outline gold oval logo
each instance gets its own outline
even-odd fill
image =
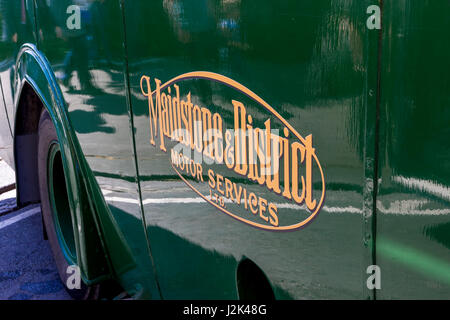
[[[260,97],[241,84],[225,76],[215,73],[203,71],[184,73],[164,83],[158,79],[143,75],[140,81],[141,92],[148,100],[150,127],[150,144],[166,152],[170,149],[170,159],[172,167],[181,179],[203,199],[224,213],[239,221],[264,230],[283,231],[299,229],[311,222],[318,214],[323,204],[325,196],[325,183],[324,174],[314,148],[312,134],[304,137],[271,106]],[[177,84],[185,80],[202,81],[212,81],[230,87],[230,101],[224,101],[225,106],[218,106],[211,101],[201,104],[202,97],[194,94]],[[317,191],[313,191],[313,175],[320,177],[316,181],[321,185]],[[236,91],[242,94],[242,98],[233,96]]]

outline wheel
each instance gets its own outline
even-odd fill
[[[54,125],[47,111],[43,110],[41,114],[38,131],[38,171],[41,205],[41,210],[48,239],[53,255],[59,275],[64,286],[70,295],[76,299],[98,299],[100,286],[99,285],[87,286],[80,280],[80,289],[69,289],[68,284],[69,277],[73,274],[73,269],[67,269],[72,265],[77,265],[77,257],[76,253],[74,231],[69,202],[62,159],[60,146]]]

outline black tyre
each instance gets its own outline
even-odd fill
[[[61,281],[68,292],[74,299],[98,299],[99,295],[99,285],[91,286],[86,286],[81,279],[79,289],[69,289],[67,285],[68,278],[73,274],[67,269],[71,265],[77,265],[74,231],[71,215],[70,208],[60,147],[56,131],[48,112],[44,110],[41,115],[39,124],[38,161],[38,167],[41,207],[43,217],[44,225]]]

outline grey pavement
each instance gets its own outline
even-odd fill
[[[32,205],[16,210],[15,190],[0,194],[0,300],[12,299],[17,300],[66,300],[70,298],[59,278],[48,241],[44,240],[39,205]],[[4,161],[0,160],[0,187],[14,182],[14,171],[6,165]]]

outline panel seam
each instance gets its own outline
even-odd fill
[[[373,174],[374,180],[372,209],[372,260],[374,265],[377,265],[376,247],[377,231],[377,202],[379,183],[379,169],[380,161],[379,157],[380,141],[380,125],[381,103],[381,79],[382,57],[383,23],[383,0],[379,0],[380,8],[380,25],[381,27],[378,33],[378,41],[377,64],[377,77],[376,108],[375,131],[374,158],[374,170]],[[376,287],[373,291],[374,300],[377,299]]]
[[[151,261],[153,269],[154,279],[158,290],[159,296],[162,298],[161,290],[158,279],[156,266],[154,260],[150,243],[150,239],[148,235],[142,198],[142,194],[139,177],[140,177],[138,164],[137,157],[137,152],[134,131],[134,120],[132,104],[131,97],[131,92],[129,74],[128,54],[126,21],[125,16],[125,5],[124,0],[120,0],[121,13],[122,15],[123,33],[124,65],[125,80],[126,92],[126,97],[129,115],[130,123],[130,132],[133,146],[134,158],[134,164],[136,172],[136,182],[138,191],[139,201],[139,206],[142,219],[144,232],[147,243],[147,247]]]

